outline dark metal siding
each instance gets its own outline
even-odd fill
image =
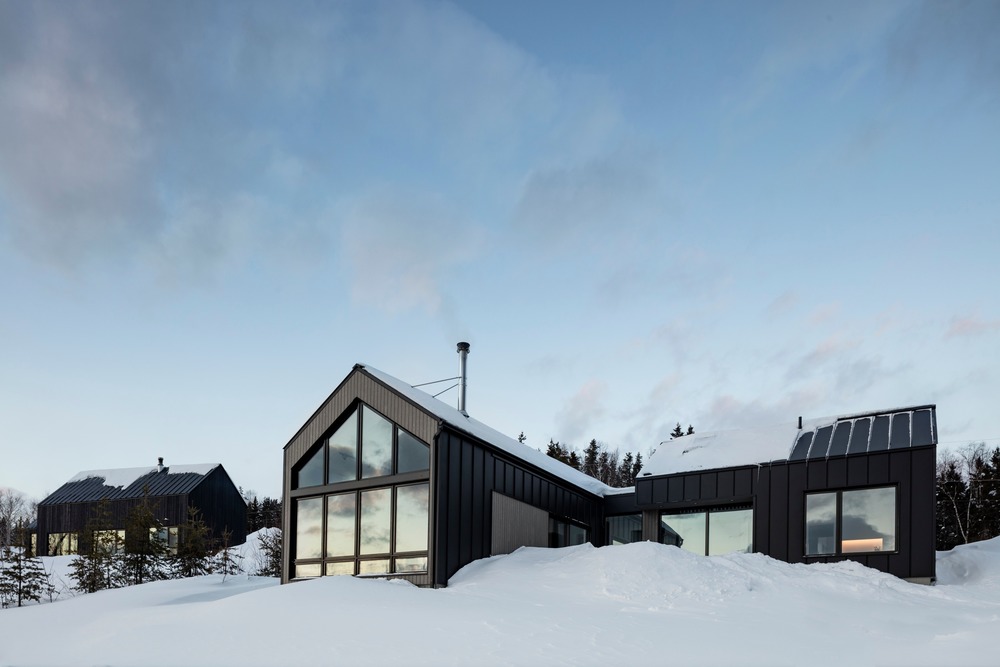
[[[212,539],[222,540],[224,530],[231,531],[229,545],[235,545],[245,543],[247,534],[247,507],[238,489],[224,469],[220,465],[210,473],[191,493],[188,498],[188,503],[201,511],[203,519],[212,532]]]
[[[94,517],[100,502],[85,502],[38,505],[37,515],[39,552],[45,554],[50,533],[82,532],[90,520]],[[155,517],[165,525],[179,525],[186,519],[188,499],[187,495],[150,497],[149,501]],[[143,499],[130,499],[107,500],[108,516],[110,523],[109,529],[124,529],[128,514],[141,503]]]
[[[826,562],[849,559],[903,578],[933,578],[935,574],[934,534],[935,530],[935,474],[936,446],[906,448],[832,458],[774,462],[767,464],[651,478],[637,481],[636,501],[644,510],[644,537],[657,540],[658,512],[666,510],[716,507],[752,500],[754,507],[754,550],[790,562]],[[808,557],[804,556],[805,496],[809,492],[843,490],[892,484],[897,487],[897,550],[891,553],[829,557]],[[690,481],[696,475],[700,477],[697,486]]]
[[[591,542],[596,545],[602,544],[604,528],[601,498],[576,489],[542,471],[531,468],[526,463],[476,440],[445,425],[434,444],[432,466],[436,497],[432,510],[432,522],[435,526],[433,550],[436,555],[432,563],[434,585],[443,586],[456,571],[474,560],[491,555],[493,528],[492,496],[494,491],[552,514],[587,525],[590,529]]]

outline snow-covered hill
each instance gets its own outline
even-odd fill
[[[695,556],[673,547],[642,543],[596,549],[588,545],[557,550],[524,548],[510,555],[477,561],[456,574],[447,590],[418,589],[404,582],[336,577],[282,586],[268,578],[212,576],[154,583],[0,612],[0,665],[272,665],[295,664],[381,665],[554,665],[680,664],[685,665],[997,665],[995,641],[1000,634],[1000,539],[996,539],[938,554],[938,586],[914,585],[852,563],[825,565],[791,565],[759,555]]]

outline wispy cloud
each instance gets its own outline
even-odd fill
[[[479,250],[484,234],[480,227],[440,198],[419,193],[394,190],[383,190],[366,195],[347,212],[341,230],[340,258],[348,274],[353,299],[390,312],[397,312],[413,308],[436,314],[441,308],[445,299],[443,281],[451,269],[471,260]]]
[[[947,339],[959,337],[976,336],[993,332],[1000,331],[1000,319],[996,320],[985,320],[977,315],[971,315],[963,317],[953,317],[949,327],[943,336]]]
[[[600,420],[606,412],[605,399],[607,388],[603,382],[595,380],[589,380],[581,386],[575,394],[569,398],[557,415],[556,421],[559,431],[563,436],[566,442],[573,445],[580,443],[584,438],[589,437],[588,432],[592,424]]]

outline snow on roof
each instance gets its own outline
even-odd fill
[[[664,475],[695,470],[704,470],[760,463],[783,459],[787,459],[799,433],[797,421],[764,428],[698,433],[683,436],[661,443],[647,459],[638,477]],[[814,420],[817,426],[830,420]]]
[[[662,443],[648,459],[639,476],[658,476],[698,470],[705,470],[764,463],[788,459],[801,460],[935,444],[937,439],[933,404],[803,420],[801,429],[796,421],[762,428],[701,433],[683,436]]]
[[[93,478],[103,478],[103,485],[110,487],[126,488],[145,475],[157,472],[157,465],[147,467],[127,468],[81,471],[66,483],[78,482]],[[205,476],[220,464],[216,463],[207,463],[205,464],[173,465],[164,467],[166,474],[178,474],[193,473]]]
[[[465,432],[487,443],[591,493],[600,496],[616,493],[617,490],[533,448],[505,435],[483,423],[464,414],[427,393],[366,364],[358,364],[364,371],[436,417]]]

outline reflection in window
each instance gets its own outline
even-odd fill
[[[388,553],[390,551],[391,511],[391,488],[383,488],[361,492],[360,554]]]
[[[429,446],[362,403],[358,409],[353,410],[329,437],[325,438],[315,451],[304,458],[293,470],[292,487],[297,489],[392,475],[429,470]],[[359,453],[361,461],[360,470],[358,465]]]
[[[409,557],[395,559],[396,566],[394,571],[397,573],[422,572],[427,571],[427,556]]]
[[[396,508],[396,552],[423,551],[427,550],[428,532],[428,502],[429,484],[419,484],[397,487]]]
[[[323,467],[324,453],[321,447],[301,466],[296,475],[296,488],[300,488],[312,486],[318,486],[323,484]]]
[[[676,514],[661,514],[661,535],[669,538],[668,544],[673,544],[693,553],[705,555],[706,545],[706,535],[707,513],[703,512],[698,513]]]
[[[335,432],[328,440],[328,483],[334,483],[353,480],[357,478],[357,412],[355,411]]]
[[[364,560],[360,561],[358,575],[384,575],[389,574],[389,559],[380,559],[378,560]]]
[[[293,574],[294,578],[304,578],[319,577],[321,574],[321,565],[318,563],[297,564],[294,567],[294,572]]]
[[[391,474],[393,426],[391,422],[382,417],[366,406],[363,406],[363,413],[361,458],[362,460],[362,478],[376,477]]]
[[[178,526],[166,526],[159,528],[150,528],[150,540],[158,539],[165,547],[168,553],[173,554],[177,553],[179,530]]]
[[[401,429],[398,429],[397,473],[403,473],[428,469],[429,465],[429,447],[424,443]]]
[[[673,545],[700,555],[720,555],[737,552],[748,553],[752,552],[753,509],[745,508],[669,514],[664,512],[660,518],[659,541],[664,544]]]
[[[896,487],[881,487],[879,488],[808,494],[806,498],[806,556],[872,553],[896,551]]]
[[[325,566],[325,576],[333,576],[354,575],[354,569],[355,561],[351,560],[349,561],[343,561],[327,562]]]
[[[893,487],[878,488],[842,492],[842,514],[841,525],[842,537],[841,548],[843,553],[853,553],[895,551],[896,517],[896,493]]]
[[[606,523],[606,545],[621,544],[625,544],[642,541],[642,515],[638,513],[634,514],[608,517]]]
[[[549,547],[554,548],[558,548],[583,544],[588,541],[588,529],[585,527],[566,520],[550,516],[549,521]]]
[[[721,555],[731,553],[750,553],[752,549],[753,515],[752,508],[742,510],[710,512],[708,517],[709,521],[708,533],[709,537],[708,555]]]
[[[835,553],[837,537],[836,530],[836,493],[818,493],[806,495],[806,555],[823,555]]]
[[[48,538],[48,556],[73,555],[78,553],[78,533],[72,533],[62,532],[60,533],[49,533]]]
[[[355,520],[356,516],[355,501],[357,496],[353,493],[327,496],[327,516],[326,553],[327,557],[350,556],[354,554],[355,548]]]
[[[317,558],[321,556],[322,534],[322,512],[323,498],[309,498],[297,500],[296,559],[302,559]]]

